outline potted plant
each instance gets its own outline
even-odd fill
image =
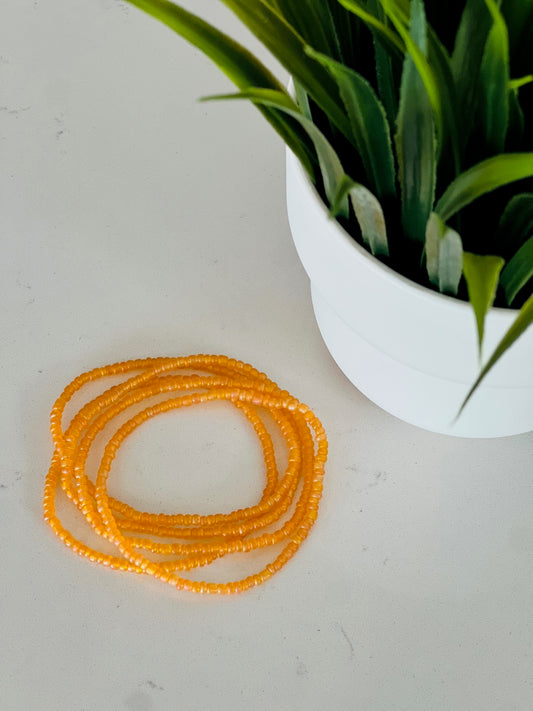
[[[314,309],[326,344],[343,371],[365,394],[394,415],[427,429],[467,436],[497,436],[533,431],[533,278],[533,0],[307,0],[223,0],[290,73],[291,85],[287,90],[257,58],[218,29],[168,0],[127,0],[176,31],[212,59],[239,88],[239,94],[207,98],[246,99],[253,102],[287,144],[287,187],[289,219],[295,244],[311,280]]]

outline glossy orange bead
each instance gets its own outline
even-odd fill
[[[327,453],[327,440],[323,427],[312,411],[248,364],[222,356],[198,355],[180,358],[152,358],[123,362],[92,370],[79,376],[68,385],[53,406],[50,422],[54,451],[45,484],[43,503],[45,520],[67,547],[92,561],[114,569],[152,576],[177,588],[205,594],[234,594],[265,582],[287,563],[307,536],[317,516]],[[150,418],[173,409],[201,404],[216,400],[229,401],[248,418],[260,441],[266,468],[266,485],[257,505],[223,514],[171,514],[140,512],[108,495],[107,484],[113,460],[123,441],[139,426]],[[238,581],[214,583],[187,579],[175,573],[208,565],[225,556],[281,545],[281,552],[261,570]],[[66,530],[56,514],[55,506],[56,496],[61,490],[83,516],[93,531],[116,546],[116,555],[97,551],[74,537]],[[85,404],[63,430],[63,411],[73,395],[93,380],[120,375],[126,379]],[[131,409],[134,414],[109,437],[97,471],[92,478],[87,471],[87,459],[95,438],[117,416]],[[279,474],[273,442],[262,418],[266,411],[277,425],[287,445],[288,458],[285,473]],[[149,397],[152,405],[139,411],[137,406]],[[171,540],[164,542],[153,540],[150,536]]]

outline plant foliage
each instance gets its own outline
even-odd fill
[[[205,53],[236,85],[240,93],[226,97],[252,100],[299,159],[330,209],[330,214],[343,219],[343,226],[375,255],[406,276],[433,289],[471,301],[476,319],[480,348],[483,340],[485,315],[492,304],[520,309],[515,322],[485,365],[467,400],[492,366],[532,323],[533,267],[533,0],[238,0],[222,0],[290,73],[295,85],[294,98],[256,57],[213,26],[168,0],[126,0],[161,21]]]

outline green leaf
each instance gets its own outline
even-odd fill
[[[336,195],[330,211],[331,216],[336,216],[339,208],[347,195],[349,196],[360,228],[363,239],[375,256],[389,256],[389,251],[385,220],[384,214],[380,203],[376,197],[364,186],[355,182],[345,175],[339,183]]]
[[[132,5],[145,12],[161,22],[199,49],[217,65],[239,89],[244,90],[253,86],[284,91],[283,85],[245,48],[200,18],[166,0],[126,0]],[[314,173],[312,161],[312,147],[309,143],[307,137],[300,129],[296,129],[287,118],[269,107],[259,107],[260,111],[271,124],[295,154],[311,177]]]
[[[477,324],[480,357],[484,333],[484,326],[486,314],[493,304],[496,295],[500,273],[505,263],[501,257],[475,254],[464,252],[463,257],[463,271],[468,289],[469,299],[474,311]]]
[[[504,354],[533,323],[533,294],[524,305],[515,321],[499,343],[491,357],[481,372],[478,378],[467,395],[460,409],[458,416],[460,415],[485,377]]]
[[[427,273],[431,283],[438,288],[441,293],[456,295],[462,274],[463,264],[463,257],[462,242],[459,234],[447,226],[436,213],[432,213],[427,224],[425,248]]]
[[[238,100],[247,99],[259,104],[274,107],[284,112],[300,123],[313,142],[317,154],[325,189],[326,196],[330,205],[334,204],[336,197],[339,182],[343,179],[345,172],[336,153],[324,135],[314,124],[301,113],[293,100],[286,93],[265,89],[249,89],[238,94],[222,95],[203,97],[202,101],[223,100]],[[346,197],[338,209],[342,217],[349,217],[349,205]]]
[[[353,70],[338,62],[307,47],[308,53],[327,68],[335,78],[351,124],[353,141],[362,160],[364,168],[373,188],[380,199],[394,195],[396,191],[395,184],[395,171],[390,132],[384,109],[369,82]]]
[[[501,281],[506,297],[507,302],[510,306],[516,297],[522,289],[530,280],[533,276],[533,235],[518,251],[506,266],[501,277]]]
[[[451,67],[451,60],[446,49],[431,26],[427,23],[427,50],[422,53],[408,31],[409,24],[410,0],[379,0],[380,4],[384,7],[388,7],[388,13],[393,19],[396,28],[403,38],[423,81],[435,114],[439,154],[442,149],[444,143],[448,141],[454,166],[454,178],[460,170],[461,160],[461,146],[458,126],[463,124],[464,118],[459,119],[457,111],[457,98],[454,79]],[[371,0],[377,4],[378,0]]]
[[[499,224],[496,236],[496,241],[499,253],[508,260],[516,253],[533,232],[533,193],[521,193],[513,197],[508,203],[504,211]]]
[[[467,0],[458,29],[451,63],[457,94],[457,100],[462,122],[460,136],[464,147],[467,143],[474,123],[475,111],[475,106],[478,100],[481,67],[486,41],[492,25],[492,19],[484,0]]]
[[[388,16],[405,44],[413,65],[417,70],[428,97],[434,113],[434,117],[438,138],[442,138],[442,112],[440,92],[438,84],[433,71],[427,59],[428,51],[427,34],[428,34],[423,0],[411,0],[411,17],[409,29],[405,26],[396,4],[393,0],[379,0]]]
[[[427,222],[431,213],[435,195],[436,173],[436,139],[434,114],[431,107],[428,95],[411,53],[405,55],[400,92],[400,102],[396,140],[400,182],[402,194],[402,222],[405,233],[412,240],[423,243],[425,236]],[[417,49],[423,53],[427,51],[426,23],[421,0],[413,0],[411,30]]]
[[[447,189],[437,204],[436,210],[445,222],[464,207],[483,195],[510,183],[533,176],[533,153],[515,153],[495,156],[477,164],[457,177]]]
[[[327,71],[317,62],[308,57],[305,53],[306,42],[283,17],[264,0],[221,0],[246,26],[264,45],[288,71],[293,77],[299,81],[311,97],[343,135],[349,136],[350,128],[338,92],[337,86]]]
[[[533,74],[532,74],[510,81],[509,87],[512,91],[517,92],[521,88],[533,82]]]
[[[507,26],[495,0],[484,0],[491,15],[493,22],[486,44],[481,67],[481,79],[482,93],[481,114],[483,119],[487,146],[492,153],[500,153],[504,150],[509,120],[509,95],[510,75],[509,42]]]
[[[461,153],[462,145],[460,135],[463,129],[464,118],[459,112],[457,92],[451,66],[451,59],[448,53],[431,27],[428,27],[428,39],[429,43],[428,54],[430,64],[433,68],[441,99],[443,126],[443,132],[441,148],[441,153],[446,153],[447,149],[451,149],[451,156],[454,173],[453,177],[460,173],[462,160]]]

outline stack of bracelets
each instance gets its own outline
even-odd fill
[[[177,588],[199,593],[229,594],[241,592],[264,582],[284,566],[304,541],[317,516],[328,446],[324,428],[311,410],[250,365],[222,356],[196,355],[182,358],[153,358],[129,361],[95,369],[79,376],[66,388],[53,407],[50,420],[54,451],[44,490],[44,518],[60,539],[72,550],[94,562],[119,570],[150,575]],[[153,513],[141,512],[108,495],[107,484],[112,462],[122,442],[143,422],[161,413],[215,400],[229,401],[248,418],[260,441],[266,469],[266,484],[259,502],[251,507],[214,515]],[[182,577],[183,572],[207,565],[229,554],[249,552],[272,546],[281,548],[274,560],[258,572],[235,582],[202,582]],[[117,546],[117,555],[102,553],[77,540],[62,524],[56,514],[55,501],[59,486],[98,535]],[[64,407],[84,385],[102,378],[121,375],[127,377],[121,384],[112,386],[83,406],[63,431]],[[136,412],[109,437],[94,482],[85,471],[88,454],[97,435],[115,418],[129,409]],[[288,463],[283,476],[279,475],[273,442],[261,413],[266,412],[276,423],[287,445]],[[139,410],[139,403],[159,395],[157,403]]]

